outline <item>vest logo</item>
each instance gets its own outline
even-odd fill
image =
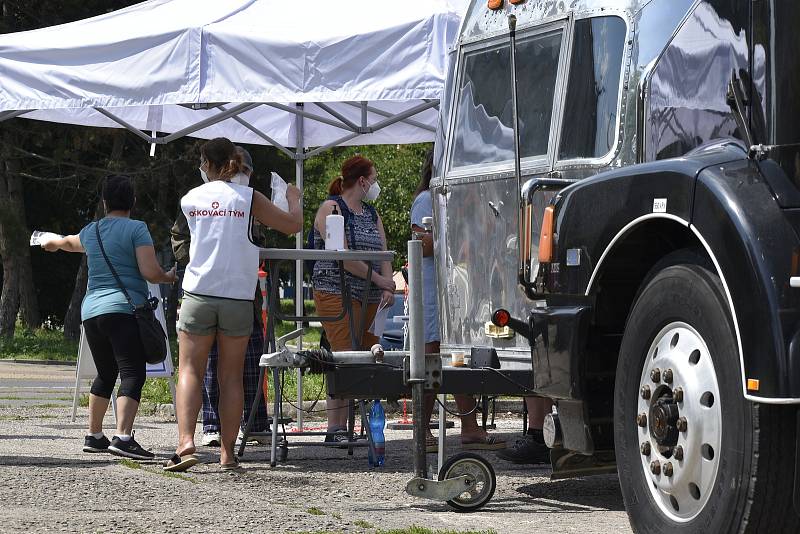
[[[224,217],[245,218],[245,212],[241,210],[233,210],[219,209],[221,204],[217,201],[213,201],[211,204],[211,209],[193,209],[188,214],[189,217]]]

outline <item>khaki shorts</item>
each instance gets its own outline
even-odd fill
[[[330,343],[332,351],[346,351],[353,350],[349,326],[348,313],[342,319],[335,321],[322,321],[323,328]],[[316,315],[324,317],[336,317],[342,312],[342,299],[340,295],[314,291],[314,297],[316,308]],[[356,345],[356,349],[367,350],[374,344],[378,342],[378,337],[367,331],[371,326],[377,311],[378,303],[368,305],[362,336]],[[361,318],[362,305],[360,301],[352,300],[352,311],[357,330]]]
[[[218,333],[231,337],[250,336],[253,325],[253,301],[247,301],[207,296],[203,296],[185,292],[181,305],[178,329],[194,335],[214,335]]]

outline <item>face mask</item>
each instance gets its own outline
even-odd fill
[[[206,172],[201,168],[199,168],[201,179],[202,179],[204,183],[208,183],[208,178]]]
[[[365,193],[364,200],[371,202],[375,201],[378,197],[380,193],[380,186],[377,181],[370,185],[369,189]]]

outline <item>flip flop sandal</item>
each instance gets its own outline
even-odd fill
[[[462,450],[498,450],[506,448],[506,442],[495,435],[488,434],[483,440],[479,441],[462,442]]]
[[[244,471],[244,468],[240,464],[238,460],[235,460],[232,462],[220,464],[220,469],[223,471],[230,471],[237,472]]]
[[[174,454],[164,465],[163,470],[169,472],[182,472],[186,471],[191,467],[197,464],[199,461],[198,457],[194,454],[189,454],[181,456]]]

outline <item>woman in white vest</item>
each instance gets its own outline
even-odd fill
[[[176,401],[179,438],[175,454],[164,466],[167,471],[184,471],[196,463],[194,438],[196,423],[201,405],[203,380],[210,348],[216,339],[219,353],[218,369],[221,447],[220,462],[223,469],[237,469],[238,463],[233,451],[243,407],[243,389],[242,378],[245,352],[252,328],[253,301],[257,278],[259,259],[258,247],[250,241],[252,218],[290,236],[303,228],[299,189],[291,185],[287,190],[288,212],[282,211],[262,194],[236,182],[237,175],[242,172],[242,160],[231,141],[225,138],[217,138],[202,144],[200,172],[206,183],[191,190],[181,200],[181,208],[187,220],[191,236],[189,259],[182,286],[184,293],[178,326],[179,344],[179,376]]]

